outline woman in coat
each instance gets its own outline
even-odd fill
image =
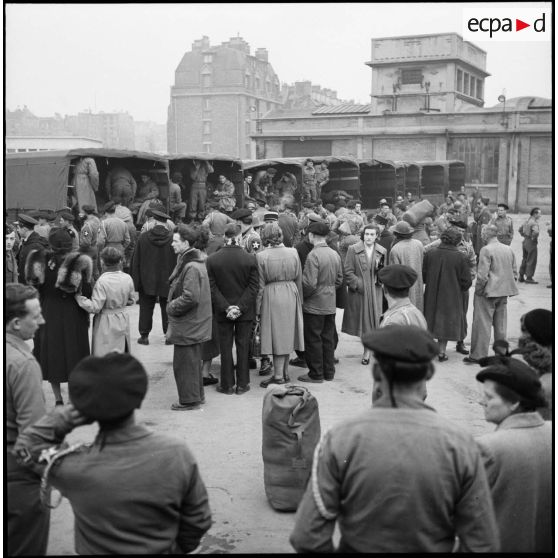
[[[551,553],[554,548],[552,513],[553,509],[552,482],[553,433],[551,423],[543,420],[536,409],[545,403],[540,382],[535,371],[524,363],[513,358],[500,357],[500,361],[482,370],[476,377],[483,385],[484,396],[482,402],[486,420],[496,424],[496,431],[477,438],[483,459],[492,496],[500,540],[500,551],[504,553]]]
[[[209,281],[204,258],[199,250],[194,247],[199,235],[197,230],[181,223],[173,234],[172,246],[178,257],[175,268],[169,278],[170,286],[167,305],[168,325],[166,336],[169,343],[174,344],[173,368],[179,399],[178,403],[171,404],[171,410],[196,410],[205,402],[201,364],[201,351],[203,343],[211,339],[212,317],[212,307]]]
[[[135,294],[133,281],[130,276],[122,271],[123,252],[119,249],[114,247],[105,247],[100,254],[103,273],[96,282],[90,299],[82,295],[75,295],[76,300],[81,308],[95,315],[93,322],[92,345],[92,355],[102,357],[111,351],[130,352],[130,324],[129,317],[126,307],[135,303]]]
[[[62,405],[63,401],[60,384],[67,382],[70,372],[79,361],[90,354],[88,331],[89,325],[89,314],[79,306],[74,297],[77,292],[87,297],[91,296],[92,262],[90,256],[71,251],[73,239],[69,230],[65,228],[52,229],[49,235],[50,251],[34,250],[28,254],[25,269],[26,282],[38,288],[43,315],[46,323],[40,327],[35,336],[33,352],[41,367],[44,379],[50,383],[57,405]]]
[[[377,242],[380,232],[378,225],[370,224],[365,226],[361,234],[361,240],[348,248],[344,266],[348,290],[342,325],[342,332],[359,337],[377,328],[382,312],[382,289],[377,280],[377,273],[385,264],[386,249]],[[364,366],[370,363],[370,351],[364,347],[363,356],[361,361]]]
[[[423,280],[425,284],[424,301],[424,314],[429,330],[438,341],[439,349],[438,361],[443,362],[449,359],[446,354],[446,348],[448,340],[462,341],[466,335],[466,316],[462,302],[463,292],[469,289],[472,283],[472,279],[466,256],[458,250],[457,245],[461,239],[461,234],[456,228],[450,228],[442,233],[440,246],[426,253],[423,262]]]
[[[302,270],[300,260],[296,249],[284,247],[282,230],[278,224],[276,222],[265,224],[261,232],[261,240],[266,249],[257,253],[260,286],[256,302],[256,314],[260,317],[261,331],[261,355],[273,355],[274,373],[269,379],[263,381],[259,384],[265,388],[272,384],[283,384],[289,381],[288,371],[289,355],[294,350],[304,351],[304,335],[302,305]]]

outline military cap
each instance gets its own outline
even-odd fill
[[[503,207],[506,211],[509,210],[509,206],[507,204],[503,203],[498,203],[497,207]]]
[[[94,206],[87,204],[86,204],[82,206],[82,210],[84,213],[91,214],[95,213],[96,210]]]
[[[24,214],[19,214],[18,217],[17,223],[31,229],[36,225],[38,224],[38,221],[34,218],[28,215]]]
[[[271,175],[275,175],[277,173],[277,169],[273,168],[274,167],[270,167],[266,169],[266,172]]]
[[[385,327],[376,329],[362,336],[362,342],[365,347],[371,350],[376,354],[394,359],[398,361],[413,363],[426,363],[431,361],[439,352],[437,344],[430,333],[416,326],[398,325],[391,325]]]
[[[41,213],[39,210],[34,210],[30,211],[26,214],[29,216],[36,219],[40,217]]]
[[[106,212],[112,209],[116,206],[115,202],[111,200],[112,201],[107,202],[103,207],[103,211]]]
[[[87,418],[104,422],[108,422],[123,418],[130,414],[134,409],[139,408],[147,392],[148,380],[146,372],[142,364],[130,354],[113,352],[102,357],[90,356],[83,359],[76,365],[70,374],[68,384],[70,400],[74,407]]]
[[[523,325],[534,341],[543,346],[549,347],[553,345],[554,331],[554,322],[552,312],[546,309],[539,308],[530,311],[522,317]]]
[[[170,220],[170,216],[162,211],[161,211],[157,209],[150,209],[151,214],[156,220],[165,222],[168,220]]]
[[[232,219],[241,220],[252,216],[252,212],[250,209],[246,208],[239,208],[232,213],[231,216]]]
[[[388,224],[388,220],[386,218],[379,214],[378,214],[373,217],[373,219],[374,221],[379,224],[384,225],[384,226]]]
[[[414,231],[410,224],[406,221],[400,220],[402,221],[397,222],[395,226],[394,225],[393,230],[392,232],[401,236],[411,236]]]
[[[508,357],[500,357],[500,362],[493,364],[482,370],[476,375],[476,379],[480,382],[487,380],[492,380],[510,389],[520,396],[536,402],[542,406],[544,405],[544,397],[542,393],[541,384],[537,374],[532,368],[520,360]]]
[[[266,212],[263,217],[264,221],[278,221],[278,212],[274,211],[268,211],[270,212]]]
[[[393,264],[383,267],[378,273],[378,278],[385,285],[394,289],[408,289],[416,282],[418,275],[416,271],[407,265],[397,264]]]
[[[326,237],[329,233],[330,230],[328,225],[323,222],[316,222],[314,221],[309,224],[307,228],[307,232],[320,236]]]
[[[379,201],[379,205],[386,204],[387,204],[387,200],[384,198],[383,198]]]
[[[59,213],[59,217],[65,219],[65,220],[73,222],[75,219],[74,215],[71,212],[65,211]]]

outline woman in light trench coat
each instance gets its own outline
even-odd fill
[[[348,288],[347,300],[342,323],[342,332],[359,337],[368,332],[378,327],[382,309],[382,290],[381,285],[377,284],[377,273],[385,265],[386,250],[376,242],[380,234],[379,228],[374,224],[366,225],[361,234],[361,241],[349,247],[345,260],[345,275]],[[364,349],[361,364],[368,365],[370,360],[370,350]]]
[[[134,284],[131,276],[121,271],[123,253],[120,249],[113,247],[105,247],[100,254],[103,273],[96,282],[90,299],[80,295],[75,296],[77,302],[82,309],[95,314],[93,323],[92,344],[92,355],[97,356],[103,356],[112,351],[125,352],[130,352],[130,327],[129,316],[125,306],[134,304],[135,300]]]

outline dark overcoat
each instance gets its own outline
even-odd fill
[[[76,364],[85,357],[90,355],[90,349],[88,332],[89,324],[89,313],[79,306],[74,297],[74,293],[68,292],[56,287],[60,267],[64,260],[64,256],[56,256],[50,252],[45,254],[44,282],[35,284],[38,291],[45,324],[40,326],[35,335],[33,353],[40,364],[44,379],[50,382],[61,383],[67,382],[70,373]],[[91,283],[82,280],[79,293],[90,298],[92,293]],[[78,257],[86,261],[91,259],[83,254]]]
[[[137,291],[147,295],[167,298],[169,290],[169,277],[176,264],[176,256],[171,245],[173,234],[163,225],[158,225],[139,235],[131,261],[131,274]]]
[[[462,303],[463,291],[467,291],[471,287],[472,280],[466,256],[454,246],[443,244],[425,254],[422,272],[425,285],[424,298],[424,314],[430,331],[436,339],[460,341],[466,337],[466,317]]]

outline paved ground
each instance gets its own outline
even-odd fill
[[[293,514],[275,512],[268,504],[264,493],[261,448],[261,414],[264,389],[260,388],[257,371],[252,371],[252,390],[242,396],[218,394],[212,387],[206,389],[206,404],[200,412],[171,412],[168,407],[177,399],[172,369],[172,347],[165,346],[158,314],[149,347],[136,345],[138,306],[131,309],[134,344],[132,353],[146,365],[150,379],[149,391],[137,418],[153,429],[179,436],[186,441],[198,459],[204,480],[208,488],[214,523],[196,552],[203,553],[265,553],[294,552],[287,541],[293,524]],[[341,333],[337,355],[340,359],[335,381],[309,386],[319,402],[322,429],[369,408],[371,403],[371,376],[369,368],[361,365],[362,347],[358,339]],[[458,423],[474,435],[479,435],[494,428],[484,421],[482,410],[478,404],[479,386],[474,377],[479,367],[463,364],[461,354],[454,352],[455,344],[451,341],[448,345],[449,360],[442,364],[436,363],[436,373],[429,385],[428,402],[443,416]],[[539,245],[539,259],[536,276],[539,285],[519,284],[519,295],[510,299],[508,305],[508,322],[509,342],[514,348],[519,334],[519,319],[522,314],[537,307],[552,308],[552,290],[545,288],[550,283],[548,268],[549,238],[543,229]],[[73,515],[66,499],[52,514],[51,532],[48,555],[73,554]],[[69,441],[90,441],[97,430],[93,425],[78,429],[69,436]],[[512,245],[520,264],[521,256],[521,240],[518,236]],[[45,391],[49,408],[55,404],[50,390],[45,383]],[[291,366],[290,375],[292,380],[305,371]],[[212,372],[217,375],[219,371],[219,359],[215,359]],[[339,329],[343,314],[339,310],[337,317]],[[513,216],[517,226],[524,216]],[[467,322],[472,324],[472,302]]]

